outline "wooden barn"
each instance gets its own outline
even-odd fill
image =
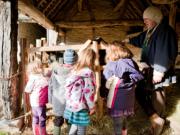
[[[101,81],[101,73],[104,64],[101,60],[105,55],[101,56],[100,50],[103,50],[108,42],[111,42],[117,40],[121,41],[127,37],[133,37],[140,33],[144,30],[143,13],[148,6],[156,6],[160,8],[164,15],[169,19],[169,23],[177,33],[178,41],[178,56],[176,62],[176,69],[178,70],[180,66],[180,2],[179,0],[0,0],[0,58],[0,119],[12,120],[22,116],[29,111],[29,109],[25,102],[24,88],[26,83],[26,75],[25,70],[28,63],[33,60],[35,55],[40,55],[43,62],[46,63],[50,53],[63,52],[64,49],[70,48],[78,50],[85,44],[94,39],[101,37],[104,41],[100,43],[96,41],[93,43],[93,47],[97,54],[96,65],[98,67],[96,72],[98,108],[97,118],[103,119],[103,101],[99,95],[99,90],[102,84]],[[140,50],[130,45],[129,46],[138,62]],[[137,132],[132,135],[139,135]],[[176,86],[178,90],[180,86]],[[1,122],[0,124],[0,132],[1,130]],[[179,106],[180,102],[176,105]],[[180,132],[180,127],[178,131]]]

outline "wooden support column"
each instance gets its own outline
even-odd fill
[[[27,40],[24,38],[20,38],[19,45],[20,45],[21,59],[20,64],[19,62],[20,72],[21,70],[20,81],[18,82],[22,82],[20,84],[20,90],[21,96],[23,99],[23,108],[24,112],[22,113],[26,113],[29,112],[31,108],[29,102],[28,103],[29,97],[25,93],[24,91],[27,80],[26,66],[28,65],[28,58],[27,49],[28,51],[27,44]],[[26,123],[28,126],[31,125],[32,121],[31,123],[31,119],[30,117],[32,116],[28,116],[27,118],[26,116]],[[21,125],[20,125],[19,129],[23,128],[23,127],[25,123],[24,124],[25,119],[24,121],[25,118],[24,117],[20,119],[19,122],[23,124]]]
[[[23,94],[24,93],[24,89],[26,84],[26,78],[27,80],[26,75],[26,68],[28,67],[26,67],[28,63],[28,56],[27,52],[28,48],[27,47],[27,43],[25,38],[21,38],[19,44],[20,44],[21,56],[21,61],[19,65],[20,65],[21,74],[20,81],[21,82],[20,86],[20,90]],[[26,113],[27,111],[27,107],[26,100],[24,100],[24,107]],[[24,94],[23,95],[24,97]]]
[[[175,29],[176,23],[176,13],[177,7],[175,3],[174,3],[170,5],[169,19],[169,25],[173,28]]]
[[[100,93],[101,79],[101,69],[99,59],[99,46],[97,42],[98,41],[93,41],[93,45],[92,47],[94,50],[96,54],[95,64],[96,72],[95,70],[96,82],[96,92],[95,101],[97,101],[97,117],[100,118],[103,116],[103,102],[100,97]]]
[[[19,82],[18,78],[20,73],[19,73],[18,69],[17,58],[17,31],[18,27],[17,22],[18,17],[17,0],[14,0],[10,1],[0,1],[0,52],[0,80],[0,89],[2,101],[3,107],[3,114],[6,119],[10,119],[16,117],[18,114],[20,109],[19,98],[20,94],[22,94],[18,91],[19,89],[18,82]]]

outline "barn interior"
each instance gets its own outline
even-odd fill
[[[12,0],[0,0],[0,25],[1,29],[0,40],[0,53],[2,57],[0,61],[0,118],[15,119],[27,113],[30,109],[24,102],[25,98],[23,92],[26,82],[25,70],[28,63],[34,60],[35,56],[39,55],[44,63],[48,64],[50,55],[62,56],[62,53],[65,49],[70,48],[77,50],[89,40],[97,41],[98,38],[102,38],[104,42],[94,42],[95,49],[97,54],[100,58],[96,63],[99,67],[96,73],[97,76],[98,88],[103,87],[103,82],[101,74],[104,64],[104,54],[100,52],[104,50],[106,44],[115,40],[121,41],[128,37],[133,37],[145,30],[142,16],[145,9],[149,6],[157,6],[163,13],[163,14],[169,21],[170,26],[176,31],[178,43],[178,54],[176,62],[176,70],[179,77],[180,59],[180,1],[178,0],[95,0]],[[92,117],[93,124],[88,128],[88,134],[111,134],[112,124],[108,116],[104,115],[106,113],[104,109],[104,100],[98,93],[99,107],[97,116]],[[180,112],[179,108],[180,102],[180,93],[178,93],[179,84],[168,89],[173,89],[168,95],[171,99],[167,105],[170,109],[169,114],[172,128],[166,128],[163,135],[179,134],[180,128],[177,126],[180,121],[177,121],[177,116]],[[130,121],[131,125],[128,132],[132,135],[148,134],[148,130],[149,124],[148,119],[137,104],[137,110],[139,110],[135,118]],[[131,45],[128,45],[134,55],[134,59],[138,62],[141,50]],[[49,126],[49,132],[51,132],[51,126]],[[24,131],[27,135],[30,132]],[[97,121],[100,117],[102,119],[97,122]],[[0,123],[0,132],[1,130],[1,121]],[[49,125],[52,125],[51,120]]]

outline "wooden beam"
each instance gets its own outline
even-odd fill
[[[20,95],[23,93],[19,91],[19,84],[20,84],[19,80],[19,76],[21,71],[18,70],[17,55],[17,31],[18,27],[17,25],[18,15],[17,4],[17,0],[12,0],[14,1],[0,1],[0,8],[1,6],[0,13],[0,31],[1,29],[0,36],[0,57],[1,55],[0,62],[0,95],[1,99],[0,103],[3,107],[4,108],[0,110],[3,111],[3,117],[8,120],[9,120],[18,116],[19,115],[19,111],[21,107],[20,100],[21,100]]]
[[[39,47],[35,47],[29,48],[28,53],[41,52],[45,52],[43,51],[50,52],[59,51],[63,51],[70,48],[75,50],[79,50],[84,44],[76,44],[74,45],[61,45],[49,46]],[[105,49],[106,47],[106,45],[104,44],[99,44],[99,49]]]
[[[78,0],[78,11],[81,12],[82,10],[83,4],[83,0]]]
[[[38,5],[38,9],[44,1],[45,3],[46,1],[46,0],[42,0],[38,3],[37,7]]]
[[[143,23],[143,21],[135,20],[130,20],[132,21],[126,20],[101,20],[97,21],[92,21],[94,22],[86,21],[81,21],[77,22],[79,21],[73,22],[63,22],[63,21],[55,23],[61,28],[97,28],[106,27],[121,26],[141,26],[145,25]]]
[[[135,12],[136,18],[142,18],[143,10],[142,12],[137,3],[137,2],[130,0],[129,5],[131,8],[132,9],[133,9],[134,14]]]
[[[59,6],[61,8],[64,4],[65,2],[66,4],[66,0],[61,1],[63,0],[58,0],[54,6],[52,8],[47,14],[48,18],[50,14],[51,15],[52,12],[56,12],[54,10],[56,9],[57,11],[57,7],[59,10]]]
[[[92,8],[90,4],[89,0],[85,0],[86,6],[90,17],[91,21],[94,21],[95,20],[95,16],[92,10]]]
[[[119,2],[113,10],[115,12],[116,12],[121,9],[122,10],[123,9],[124,11],[124,8],[122,8],[126,5],[124,4],[129,0],[120,0]]]
[[[56,2],[56,0],[51,0],[43,10],[42,12],[45,13],[50,7],[54,7],[54,6]]]
[[[76,50],[77,50],[84,44],[80,44],[78,45],[65,45],[59,46],[61,45],[57,46],[59,45],[52,46],[38,47],[31,48],[27,51],[30,53],[37,52],[41,52],[45,51],[48,52],[59,51],[63,51],[69,48]]]
[[[53,23],[40,11],[31,4],[26,2],[25,0],[19,0],[18,3],[18,8],[22,13],[26,14],[32,18],[38,23],[44,27],[44,28],[51,29],[55,29],[55,27]]]
[[[75,6],[76,6],[77,13],[78,11],[77,4],[77,0],[69,0],[71,1],[67,0],[62,0],[62,1],[52,13],[50,16],[51,19],[54,20],[64,20],[68,19],[69,20],[75,13],[76,15],[76,10],[75,12],[71,12],[73,11]]]
[[[150,0],[153,2],[151,3],[158,4],[172,4],[180,0]]]
[[[175,29],[176,21],[176,12],[177,8],[176,4],[171,4],[170,8],[169,17],[169,24],[171,27]]]

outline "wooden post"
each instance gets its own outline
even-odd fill
[[[94,50],[96,54],[95,64],[96,72],[95,70],[96,82],[96,92],[95,101],[97,101],[97,117],[100,119],[103,115],[103,103],[100,97],[100,93],[99,89],[100,91],[101,81],[101,69],[99,59],[99,46],[97,42],[98,41],[93,41],[93,47],[92,47]]]
[[[21,73],[18,73],[17,54],[17,31],[18,27],[17,23],[18,15],[17,4],[17,0],[14,0],[10,1],[1,1],[0,4],[1,9],[0,12],[0,31],[1,29],[0,36],[0,78],[1,76],[0,83],[0,89],[3,107],[3,114],[6,119],[10,119],[16,117],[19,113],[20,107],[19,100],[19,96],[21,93],[17,90],[19,90],[18,81],[19,83],[18,76]]]
[[[22,113],[26,113],[30,110],[30,106],[28,103],[27,105],[26,98],[24,91],[24,90],[26,83],[27,79],[26,72],[26,66],[24,66],[28,64],[27,44],[26,39],[24,38],[20,38],[19,46],[20,45],[21,60],[19,64],[19,68],[21,72],[20,81],[21,82],[20,85],[20,93],[22,93],[21,98],[23,98],[23,108],[24,112]],[[20,123],[18,128],[19,128],[20,131],[24,126],[25,125],[24,121],[24,117],[20,119],[19,122]]]
[[[169,19],[169,23],[171,27],[175,29],[176,23],[176,13],[177,7],[175,3],[174,3],[170,5]]]

